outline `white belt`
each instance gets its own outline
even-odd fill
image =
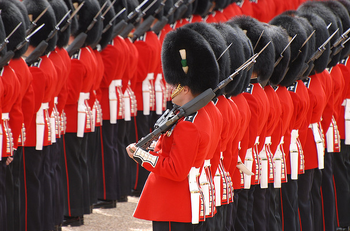
[[[209,215],[210,211],[210,188],[209,177],[211,176],[207,176],[206,172],[205,171],[204,167],[210,166],[210,159],[209,162],[209,166],[207,160],[205,160],[204,165],[202,169],[199,180],[201,189],[202,189],[204,196],[205,211],[205,215]]]
[[[312,130],[314,136],[314,140],[316,144],[318,161],[318,168],[320,169],[324,169],[324,154],[325,148],[324,150],[324,145],[322,137],[322,135],[320,132],[319,124],[317,123],[311,123],[310,126]]]
[[[253,161],[253,157],[252,148],[247,149],[247,150],[244,163],[248,170],[251,171],[252,171]],[[244,174],[244,189],[250,189],[251,183],[251,175]]]
[[[124,111],[125,109],[124,113],[125,117],[124,118],[125,121],[131,121],[131,109],[130,100],[130,96],[127,90],[126,90],[123,97],[124,101]]]
[[[161,115],[163,111],[163,90],[161,81],[162,77],[162,74],[158,74],[155,83],[156,101],[156,113],[157,115]]]
[[[350,99],[345,99],[342,105],[345,106],[345,112],[344,116],[345,122],[345,143],[346,145],[350,145]]]
[[[2,120],[9,120],[9,113],[2,113]]]
[[[37,111],[36,116],[36,150],[42,150],[43,148],[44,139],[45,123],[44,112],[44,108],[46,108],[46,103],[42,103],[40,109]]]
[[[117,80],[113,80],[109,86],[109,99],[110,117],[110,123],[112,124],[116,124],[117,122],[117,102],[116,85],[116,81],[119,81]]]
[[[281,188],[282,169],[282,162],[283,154],[281,149],[281,145],[283,145],[284,141],[284,137],[281,137],[281,140],[274,155],[273,162],[274,160],[274,165],[275,169],[274,174],[274,188]]]
[[[298,153],[297,138],[299,137],[298,130],[293,129],[291,133],[291,138],[289,151],[290,151],[291,176],[291,179],[296,180],[298,179]]]
[[[149,73],[146,78],[142,83],[142,87],[143,105],[143,114],[145,115],[149,115],[150,113],[150,100],[151,94],[150,96],[151,89],[150,82],[149,80],[154,78],[154,73]]]
[[[88,93],[81,92],[80,95],[78,102],[78,118],[77,133],[77,137],[83,137],[84,135],[86,119],[87,108],[85,102],[85,100],[88,100],[90,96],[90,94]]]
[[[200,189],[198,185],[197,178],[199,175],[199,168],[192,167],[188,176],[190,193],[191,195],[191,206],[192,220],[192,224],[198,224],[199,222],[200,213],[202,212],[201,209],[201,196]]]
[[[0,126],[0,162],[2,158],[2,154],[3,140],[3,128],[1,123]]]

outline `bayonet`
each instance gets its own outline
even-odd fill
[[[263,34],[264,34],[264,30],[263,30],[260,35],[253,49],[255,52],[255,50],[261,39]]]
[[[61,32],[64,32],[72,22],[72,20],[77,13],[79,12],[83,5],[84,5],[85,1],[83,1],[75,10],[71,15],[64,26],[61,28]]]
[[[59,22],[55,27],[54,30],[52,30],[45,41],[47,42],[52,39],[57,32],[60,31],[60,26],[63,22],[68,16],[70,14],[71,10],[69,10],[62,18]]]
[[[92,21],[85,32],[86,34],[91,30],[98,20],[97,20],[100,15],[107,4],[107,1],[106,1],[103,6],[102,6],[98,12],[94,17]]]
[[[155,32],[153,33],[159,34],[159,33],[164,27],[168,22],[169,17],[173,14],[176,10],[177,9],[184,3],[184,0],[178,0],[171,8],[168,13],[165,17],[163,16],[161,20],[155,23],[153,27],[150,29]]]
[[[320,47],[316,50],[312,56],[308,61],[307,63],[312,62],[310,61],[314,61],[320,57],[326,49],[327,42],[328,43],[329,43],[331,39],[335,36],[339,29],[339,27]]]
[[[223,55],[227,52],[232,45],[234,43],[230,43],[230,44],[222,53],[217,59],[216,61],[219,61]]]
[[[14,52],[21,49],[25,44],[29,42],[29,39],[43,27],[45,26],[45,23],[42,24],[42,25],[37,28],[24,39],[26,40],[23,40],[20,44],[19,43],[16,47],[14,51]]]
[[[114,0],[108,7],[105,12],[101,15],[102,20],[106,19],[104,17],[107,13],[113,6],[115,4],[116,0]],[[105,5],[107,2],[106,0]]]
[[[31,24],[28,29],[27,28],[26,35],[27,35],[31,33],[35,26],[37,26],[37,24],[36,24],[39,20],[46,12],[49,8],[51,6],[49,6],[44,10],[43,10],[35,20],[31,22]]]
[[[135,16],[139,14],[141,9],[148,1],[149,0],[144,0],[140,5],[136,7],[134,11],[130,12],[127,17],[127,21],[129,21],[135,17]]]
[[[109,28],[113,26],[113,22],[123,13],[126,11],[126,8],[124,8],[116,14],[109,22],[107,26],[103,29],[102,33],[105,33]]]
[[[4,40],[4,41],[0,46],[0,51],[1,51],[5,48],[6,44],[10,43],[9,42],[9,39],[22,24],[22,22],[20,22],[10,33]]]
[[[283,58],[284,57],[284,53],[294,40],[297,36],[297,33],[289,42],[287,45],[280,54],[280,56],[276,62],[275,61],[274,67],[276,67],[280,62]]]
[[[293,62],[297,59],[301,52],[302,53],[301,49],[302,51],[302,49],[311,38],[314,34],[316,30],[314,30],[308,37],[304,42],[300,48],[299,47],[298,53],[292,61]]]

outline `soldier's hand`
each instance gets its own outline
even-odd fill
[[[129,144],[126,148],[126,150],[130,158],[133,158],[133,155],[137,148],[136,149],[135,143],[131,143],[133,144]]]
[[[8,157],[6,161],[6,165],[8,165],[13,161],[13,157]]]

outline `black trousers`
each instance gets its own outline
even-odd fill
[[[311,191],[313,183],[314,173],[315,168],[310,170],[306,170],[304,174],[299,175],[298,184],[298,194],[300,222],[301,226],[300,229],[305,230],[313,230],[313,213],[312,215],[313,207],[313,201],[311,195]]]
[[[52,163],[53,163],[52,158],[53,160],[53,152],[51,152],[51,146],[44,146],[42,152],[43,163],[43,167],[41,170],[39,178],[41,187],[41,190],[43,197],[41,205],[41,210],[42,228],[45,230],[52,230],[54,227],[54,218],[53,216],[54,212],[53,205],[53,198],[52,185],[54,181],[53,179],[53,175],[54,175]]]
[[[96,127],[95,132],[87,133],[87,140],[88,138],[87,147],[87,154],[89,181],[89,195],[90,193],[89,201],[89,205],[91,205],[97,202],[97,170],[98,156],[101,156],[101,140],[100,127]]]
[[[350,145],[345,145],[344,140],[341,140],[341,153],[334,153],[333,160],[333,169],[334,179],[336,204],[337,224],[338,227],[345,227],[350,226],[350,215],[349,217],[350,211]]]
[[[52,180],[53,204],[54,211],[53,215],[54,219],[54,223],[55,225],[59,225],[63,222],[64,210],[64,203],[63,196],[64,192],[63,187],[63,183],[61,163],[63,156],[61,154],[63,147],[63,139],[61,138],[56,138],[56,143],[52,144],[51,148],[52,156],[53,176]]]
[[[138,164],[139,163],[133,162],[131,165],[132,185],[134,191],[138,191],[141,192],[150,172],[143,168]],[[150,133],[149,122],[149,116],[143,114],[143,111],[139,111],[138,110],[137,115],[134,119],[135,119],[135,125],[137,137],[137,141],[138,140]]]
[[[298,182],[297,180],[293,180],[291,179],[291,175],[287,175],[287,182],[283,184],[280,190],[281,194],[281,203],[282,207],[281,216],[284,231],[299,231],[300,229],[299,212],[298,189]],[[298,178],[302,177],[300,174]]]
[[[3,230],[7,230],[7,215],[6,196],[6,158],[3,158],[0,162],[0,221],[1,219],[0,225],[0,229]]]
[[[282,231],[281,211],[281,207],[280,190],[279,188],[274,188],[274,185],[270,182],[268,191],[269,195],[269,200],[265,201],[270,204],[267,207],[267,214],[268,218],[267,229],[265,230],[272,231]]]
[[[21,168],[20,189],[21,199],[20,203],[21,207],[21,230],[34,231],[43,229],[42,224],[42,211],[41,211],[43,200],[44,202],[43,194],[43,190],[40,179],[41,178],[40,174],[44,168],[43,159],[43,151],[35,150],[35,147],[25,147],[23,150],[23,160]]]
[[[324,230],[331,231],[335,231],[336,229],[335,216],[336,218],[335,209],[335,198],[333,180],[333,156],[337,153],[330,153],[326,152],[325,155],[325,167],[322,172],[322,185],[321,187],[322,203],[324,207],[323,212]],[[322,222],[322,226],[323,228],[323,224]]]
[[[234,224],[235,230],[236,231],[247,231],[248,229],[247,225],[248,223],[247,219],[248,205],[248,194],[249,190],[245,189],[241,189],[243,190],[239,192],[239,197],[237,207],[237,216]]]
[[[153,221],[152,223],[153,231],[194,231],[197,225],[194,225],[190,223],[171,222],[165,222]]]
[[[257,230],[262,231],[266,230],[267,225],[266,206],[266,197],[267,189],[262,189],[259,185],[255,185],[253,204],[253,213],[252,213],[254,225],[254,230]]]
[[[14,151],[13,156],[13,160],[10,165],[7,166],[6,171],[6,194],[7,214],[7,231],[13,231],[20,230],[20,221],[19,223],[20,215],[20,176],[22,157],[22,147],[18,147],[18,149]]]
[[[117,150],[114,143],[114,137],[117,124],[112,124],[107,120],[103,120],[103,127],[101,127],[101,136],[102,134],[101,143],[101,153],[97,159],[97,195],[98,199],[109,200],[117,200],[118,175],[117,174],[118,159]]]
[[[62,151],[64,157],[62,165],[63,172],[64,204],[64,216],[83,216],[84,212],[84,197],[87,197],[83,194],[88,194],[88,192],[84,191],[83,182],[84,181],[83,170],[87,171],[86,162],[83,164],[84,160],[82,152],[82,148],[83,138],[77,137],[77,133],[66,133],[63,138],[64,145],[64,149]]]

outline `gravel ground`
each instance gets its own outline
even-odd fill
[[[152,226],[151,222],[134,218],[132,215],[137,204],[139,197],[128,197],[128,202],[121,203],[117,203],[117,208],[111,209],[94,209],[92,214],[84,215],[84,225],[79,227],[63,227],[61,231],[125,231],[152,231]]]

